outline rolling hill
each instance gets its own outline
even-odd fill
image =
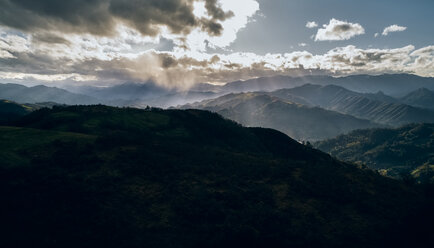
[[[431,247],[432,199],[416,187],[383,177],[374,172],[341,162],[320,151],[304,146],[276,130],[257,128],[246,128],[210,112],[197,110],[124,109],[101,106],[58,107],[51,109],[41,109],[23,117],[12,126],[0,127],[0,195],[5,199],[0,206],[0,216],[3,228],[0,247],[245,247]]]
[[[59,105],[55,103],[45,102],[47,103],[25,104],[20,104],[12,101],[6,100],[0,100],[0,125],[3,124],[8,124],[12,123],[22,117],[34,111],[38,110],[42,108],[51,108],[56,105]]]
[[[389,97],[380,92],[376,94],[363,93],[359,93],[351,91],[339,86],[331,85],[324,86],[307,84],[302,86],[290,89],[284,89],[273,92],[269,94],[279,97],[292,99],[295,96],[308,102],[313,106],[319,106],[323,108],[351,115],[359,118],[366,119],[379,123],[394,126],[400,126],[406,124],[413,123],[434,122],[434,111],[415,107],[397,102],[394,98]]]
[[[9,123],[31,112],[32,111],[32,107],[26,105],[18,104],[17,103],[6,100],[0,100],[0,124]]]
[[[352,132],[346,135],[342,135],[336,138],[316,143],[315,146],[321,150],[330,154],[344,161],[357,162],[365,164],[369,167],[375,169],[380,170],[387,175],[394,177],[399,177],[406,175],[416,170],[420,172],[413,172],[420,175],[423,167],[430,169],[430,166],[434,164],[434,124],[412,124],[396,129],[380,129],[358,130]]]
[[[340,134],[348,132],[355,129],[379,126],[366,120],[359,119],[349,115],[342,114],[316,107],[305,106],[309,103],[300,98],[294,97],[286,97],[288,100],[272,96],[267,93],[240,93],[238,94],[230,94],[214,99],[192,104],[182,106],[183,109],[190,108],[203,109],[219,113],[223,116],[247,126],[251,126],[264,127],[276,129],[298,140],[319,140],[334,137]],[[305,105],[299,104],[304,103]]]

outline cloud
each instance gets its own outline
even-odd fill
[[[318,27],[318,24],[314,21],[310,21],[306,23],[306,27],[309,28],[313,28]]]
[[[412,69],[417,73],[421,75],[425,75],[427,76],[434,77],[434,45],[430,46],[429,46],[416,50],[409,55],[413,58],[414,58],[414,64],[412,65]]]
[[[365,32],[364,28],[360,24],[356,23],[351,23],[343,21],[337,20],[333,18],[328,24],[323,25],[323,28],[318,29],[317,33],[315,37],[315,41],[327,41],[347,40],[355,36],[364,34]]]
[[[150,24],[150,27],[158,27],[159,34],[155,36],[134,25],[132,16],[129,21],[116,14],[109,12],[111,20],[117,23],[109,28],[117,35],[95,33],[88,27],[68,27],[60,17],[39,14],[33,18],[42,18],[47,21],[55,18],[60,24],[45,23],[40,26],[31,23],[28,29],[7,28],[0,26],[0,79],[6,80],[39,81],[59,83],[65,81],[70,83],[107,84],[121,83],[126,81],[143,82],[151,80],[165,87],[186,89],[198,82],[211,82],[222,83],[235,80],[277,75],[296,75],[327,74],[340,75],[366,73],[371,74],[401,72],[413,73],[424,76],[434,76],[434,46],[417,49],[412,45],[394,49],[361,49],[354,46],[339,47],[322,54],[313,54],[307,51],[300,51],[260,55],[253,53],[232,52],[226,49],[224,53],[213,53],[213,48],[225,48],[235,40],[238,32],[248,24],[259,10],[259,4],[254,0],[225,0],[215,1],[171,0],[159,1],[162,5],[158,7],[165,9],[168,2],[173,2],[172,9],[167,13],[180,13],[176,8],[180,6],[192,6],[194,19],[198,21],[210,20],[221,25],[221,29],[216,27],[209,27],[222,32],[218,35],[201,24],[189,27],[182,27],[178,31],[162,20],[151,20],[159,25]],[[342,39],[364,32],[360,25],[331,19],[330,23],[319,30],[320,35]],[[29,0],[16,0],[13,5],[30,4]],[[108,0],[92,0],[95,6]],[[0,0],[2,4],[11,4],[10,1]],[[43,12],[48,10],[32,10],[32,12]],[[156,4],[157,0],[145,2]],[[162,51],[162,46],[171,47]],[[298,45],[305,48],[305,42]],[[39,0],[33,4],[40,6]],[[61,26],[69,29],[62,31]],[[87,21],[83,16],[80,21]],[[176,5],[181,2],[185,5]]]
[[[389,33],[394,32],[401,32],[406,30],[408,28],[403,26],[399,26],[395,24],[390,26],[389,26],[384,29],[382,33],[383,36],[387,36]]]
[[[259,3],[255,0],[220,0],[220,6],[224,11],[234,13],[233,17],[220,22],[222,26],[223,32],[218,36],[210,36],[201,30],[196,29],[187,35],[183,36],[169,35],[165,35],[166,38],[175,40],[175,42],[179,48],[186,48],[190,50],[203,52],[210,48],[213,49],[226,47],[236,40],[238,32],[245,27],[249,22],[253,21],[252,17],[259,11]],[[201,3],[196,5],[201,8]],[[202,5],[202,9],[206,9],[204,5]]]
[[[303,47],[309,46],[305,43],[299,43],[298,46]]]
[[[72,0],[64,1],[42,0],[35,1],[31,0],[0,0],[0,24],[25,31],[57,31],[73,33],[87,33],[95,35],[109,36],[114,35],[118,24],[123,24],[135,29],[145,36],[157,36],[163,27],[167,28],[171,33],[180,34],[189,34],[194,28],[199,28],[212,36],[221,34],[223,28],[221,22],[234,16],[231,11],[224,11],[216,0],[137,0],[133,1],[115,0]],[[198,1],[205,1],[207,13],[206,17],[197,18],[194,14],[194,4]]]
[[[337,71],[349,73],[369,73],[412,72],[411,67],[414,61],[410,54],[415,48],[414,46],[410,45],[400,48],[392,49],[361,49],[351,45],[337,48],[331,50],[325,54],[317,57],[321,65],[319,68],[333,71]]]
[[[65,80],[76,82],[89,80],[92,84],[99,83],[110,84],[128,81],[141,82],[152,80],[160,85],[170,88],[186,89],[198,82],[207,82],[222,83],[235,80],[277,75],[287,75],[298,76],[316,74],[346,75],[350,74],[413,73],[423,76],[434,76],[434,45],[418,49],[411,45],[400,48],[390,49],[362,49],[350,45],[333,49],[323,54],[316,55],[306,51],[260,55],[253,53],[241,53],[213,54],[198,52],[162,52],[151,50],[137,54],[119,53],[112,51],[111,55],[102,56],[91,52],[81,54],[79,58],[75,58],[67,54],[58,54],[54,57],[48,54],[42,49],[16,49],[10,52],[11,56],[3,56],[0,60],[0,78],[6,79],[35,80],[43,80],[50,82]],[[97,49],[109,49],[100,43],[102,47]]]
[[[12,34],[8,34],[0,32],[0,44],[0,58],[14,58],[14,53],[20,53],[29,50],[30,42],[23,37],[18,35]]]

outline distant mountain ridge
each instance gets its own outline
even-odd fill
[[[385,74],[383,75],[374,76],[368,75],[354,75],[341,77],[323,76],[307,76],[299,77],[283,76],[265,77],[241,81],[230,82],[222,87],[222,90],[229,92],[240,92],[263,91],[274,91],[279,89],[299,87],[306,84],[325,85],[337,85],[353,91],[364,93],[376,93],[380,91],[388,95],[397,96],[401,96],[420,88],[426,88],[434,91],[434,78],[428,77],[424,77],[408,74]]]
[[[16,84],[0,84],[0,99],[5,99],[21,103],[29,103],[50,102],[54,102],[60,104],[67,104],[71,105],[82,104],[94,104],[101,103],[98,99],[85,95],[72,93],[66,90],[54,87],[49,87],[41,85],[36,86],[32,87],[27,87],[22,85]]]
[[[400,101],[413,106],[431,109],[434,109],[434,91],[429,90],[425,88],[421,88],[415,91],[414,91],[399,99]]]
[[[307,84],[296,88],[278,90],[270,93],[272,95],[277,96],[282,98],[295,96],[303,99],[308,102],[313,106],[319,106],[326,109],[352,115],[359,118],[366,119],[383,124],[398,126],[411,123],[434,122],[434,111],[415,107],[400,103],[397,99],[387,96],[380,92],[376,94],[366,93],[359,93],[348,90],[343,87],[332,85],[321,86],[317,85]]]
[[[144,83],[139,83],[129,82],[117,85],[106,87],[82,87],[74,88],[76,92],[94,97],[102,100],[105,104],[113,106],[130,106],[142,108],[148,106],[152,106],[166,108],[173,106],[179,105],[211,98],[222,95],[214,92],[203,89],[180,90],[174,89],[170,89],[160,86],[152,81],[148,81]]]
[[[276,129],[298,140],[318,140],[332,137],[360,128],[366,128],[380,126],[367,120],[359,119],[355,117],[307,105],[302,105],[301,103],[308,104],[301,99],[297,99],[298,103],[273,96],[267,93],[256,92],[254,93],[247,93],[229,94],[218,98],[182,106],[181,108],[194,108],[207,110],[219,113],[223,116],[247,126],[265,127]]]

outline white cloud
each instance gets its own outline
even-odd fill
[[[365,32],[364,28],[360,24],[356,23],[351,23],[344,21],[337,20],[333,18],[328,24],[323,25],[323,28],[318,29],[318,31],[315,37],[315,41],[324,41],[329,40],[327,41],[347,40],[355,36],[364,34]]]
[[[310,21],[306,23],[306,27],[309,28],[313,28],[318,27],[318,24],[314,21]]]
[[[403,26],[399,26],[395,24],[390,26],[389,26],[384,29],[382,33],[383,36],[387,36],[389,33],[394,32],[401,32],[406,30],[408,28]]]
[[[366,73],[370,74],[403,72],[426,76],[434,76],[434,46],[429,46],[416,50],[412,45],[394,49],[362,49],[352,46],[339,47],[322,54],[315,55],[307,51],[300,51],[260,55],[253,53],[238,53],[212,54],[196,49],[187,50],[177,49],[171,52],[157,51],[151,46],[157,46],[162,37],[147,37],[126,26],[118,26],[118,35],[111,37],[104,37],[89,35],[53,33],[24,34],[14,31],[0,30],[0,79],[39,80],[58,83],[65,80],[76,82],[80,81],[116,83],[128,81],[142,82],[151,79],[164,86],[171,87],[187,88],[196,82],[211,82],[222,83],[234,80],[263,76],[284,75],[302,75],[311,71],[325,73],[335,73],[339,75]],[[299,47],[306,47],[306,43],[299,43]]]
[[[415,61],[412,67],[412,68],[417,74],[424,75],[432,77],[434,77],[434,45],[430,46],[429,46],[413,51],[410,55],[414,60]]]
[[[12,54],[28,51],[30,48],[30,43],[27,39],[27,37],[23,37],[18,35],[13,34],[9,34],[7,30],[0,29],[0,58],[12,58],[16,57]]]
[[[410,45],[400,48],[392,49],[361,49],[351,45],[344,47],[339,47],[331,50],[325,54],[316,57],[320,63],[320,68],[333,71],[337,71],[343,73],[372,73],[405,72],[415,72],[410,69],[415,61],[411,58],[410,54],[415,48],[414,46]]]
[[[305,43],[299,43],[298,46],[303,47],[309,46]]]
[[[374,36],[374,37],[378,37],[379,35],[379,33],[375,33]]]
[[[206,32],[199,28],[194,29],[187,36],[181,35],[174,35],[169,30],[161,32],[163,37],[174,41],[178,48],[182,50],[186,48],[189,50],[205,52],[207,48],[207,46],[213,48],[224,48],[228,46],[236,40],[238,32],[245,27],[249,22],[254,21],[252,18],[259,10],[259,3],[255,0],[221,0],[219,1],[221,8],[225,11],[230,11],[234,13],[234,16],[219,23],[222,25],[222,32],[220,36],[211,36]],[[195,7],[195,12],[200,15],[204,10],[202,4],[198,3]]]

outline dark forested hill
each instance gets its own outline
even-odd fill
[[[0,206],[0,214],[2,229],[0,247],[254,247],[430,247],[432,216],[431,206],[424,195],[419,189],[336,160],[321,152],[302,145],[282,133],[270,129],[246,128],[212,113],[198,110],[157,110],[120,109],[102,106],[77,106],[38,110],[20,119],[14,126],[0,127],[0,194],[3,200]]]
[[[434,111],[415,107],[400,103],[396,100],[381,93],[373,94],[353,92],[342,87],[333,85],[324,86],[307,84],[302,86],[290,89],[284,89],[269,93],[282,98],[291,97],[295,96],[301,98],[315,106],[319,106],[331,110],[352,115],[359,118],[366,119],[379,123],[396,126],[412,123],[434,122]]]
[[[385,174],[396,177],[415,172],[419,178],[422,172],[433,173],[428,171],[434,163],[434,124],[412,124],[396,129],[381,129],[359,130],[352,132],[347,135],[343,135],[336,138],[316,143],[316,147],[342,160],[354,162],[360,162],[365,164],[372,168],[382,170]],[[413,172],[418,169],[420,171]],[[425,170],[420,169],[425,168]]]
[[[20,104],[12,101],[6,100],[0,100],[0,125],[10,124],[11,123],[28,114],[33,111],[43,108],[50,108],[59,104],[49,102],[32,104]]]
[[[291,137],[301,140],[317,140],[334,137],[340,134],[348,132],[355,129],[379,126],[366,120],[359,119],[352,116],[339,113],[327,110],[317,107],[309,107],[310,103],[307,101],[295,96],[285,96],[285,99],[272,96],[267,93],[259,93],[249,93],[229,94],[218,98],[197,103],[183,106],[183,108],[195,108],[208,110],[219,113],[225,117],[238,122],[244,125],[262,127],[273,128],[285,133]]]
[[[48,103],[26,104],[20,104],[12,101],[6,100],[0,100],[0,125],[5,124],[12,123],[12,122],[17,120],[21,117],[26,115],[33,111],[43,108],[47,107],[51,107],[55,105],[54,103]]]
[[[27,114],[31,111],[31,108],[27,106],[18,104],[7,100],[0,100],[0,124],[2,124],[10,122],[17,119],[18,118]]]

